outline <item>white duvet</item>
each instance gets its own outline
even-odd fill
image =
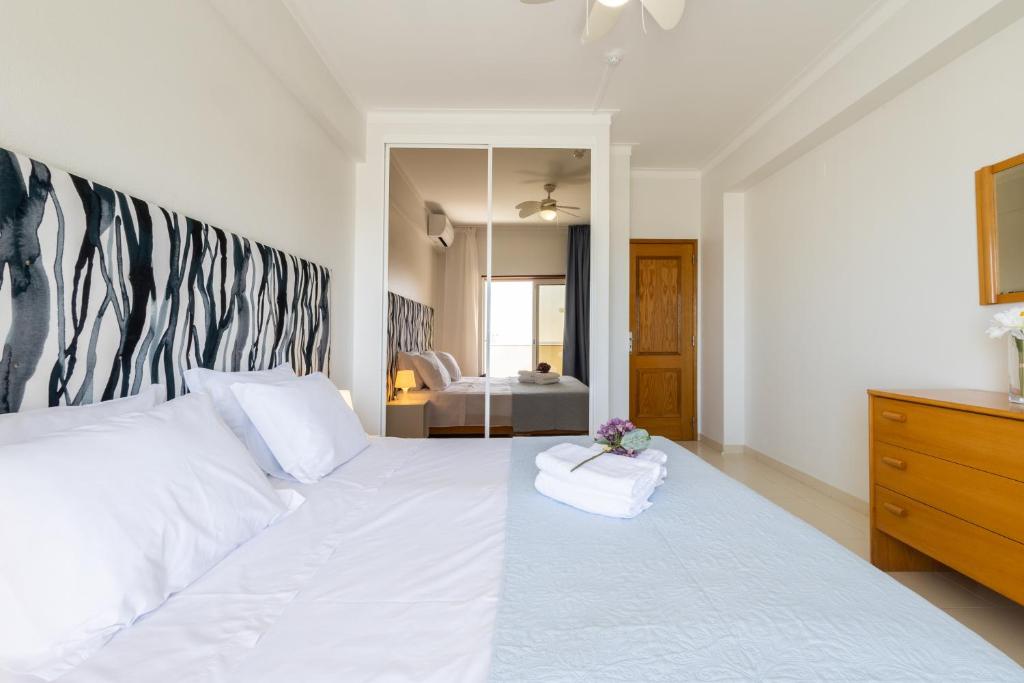
[[[130,683],[213,681],[313,683],[319,681],[464,681],[485,679],[490,661],[490,644],[502,569],[509,441],[374,439],[370,448],[317,484],[296,487],[308,501],[287,519],[240,548],[199,581],[111,641],[103,650],[60,681]]]
[[[510,439],[403,440],[374,438],[369,449],[318,484],[297,487],[308,501],[288,518],[240,548],[200,580],[111,641],[105,648],[61,680],[75,683],[124,681],[133,683],[203,681],[299,683],[370,681],[482,681],[488,678],[504,558]],[[794,535],[811,544],[800,551],[818,557],[841,552],[844,563],[853,556],[794,517],[770,514],[782,526],[770,534],[784,543],[766,546],[763,531],[751,527],[750,547],[765,556],[750,556],[749,579],[757,586],[757,572],[788,571],[794,548],[785,546]],[[755,613],[747,623],[775,632],[787,622],[779,617],[780,606],[768,601],[746,606]],[[746,489],[738,514],[762,515],[772,504]],[[706,574],[702,591],[714,591],[716,578],[734,578],[735,565]],[[946,615],[921,603],[918,616],[947,628]],[[813,596],[840,608],[851,596],[825,590]],[[862,562],[854,584],[876,584],[875,569]],[[721,617],[710,606],[705,613],[685,614],[688,624]],[[669,657],[655,631],[644,647]],[[922,676],[942,681],[941,673],[922,661]],[[570,511],[565,523],[584,523],[585,513]],[[564,680],[564,669],[552,670],[549,680]],[[889,622],[883,613],[869,617],[880,626]],[[974,646],[975,637],[965,631],[963,642]],[[536,608],[557,611],[558,605],[549,603]],[[828,643],[822,642],[821,656],[829,656]]]

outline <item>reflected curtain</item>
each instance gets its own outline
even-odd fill
[[[441,322],[437,342],[437,349],[451,353],[456,359],[463,374],[470,377],[480,375],[481,303],[481,275],[477,228],[457,227],[455,231],[455,239],[445,252],[445,267]]]
[[[580,226],[570,226],[568,236],[568,254],[566,272],[566,297],[563,356],[563,374],[575,377],[584,384],[589,385],[590,258],[590,233],[589,224]]]

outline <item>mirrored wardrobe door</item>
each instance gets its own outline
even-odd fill
[[[586,434],[589,429],[589,281],[590,151],[554,148],[494,148],[493,153],[493,216],[491,252],[490,312],[488,338],[491,431],[493,436]]]
[[[387,348],[385,433],[391,436],[426,438],[482,437],[486,435],[486,363],[484,342],[486,302],[489,149],[485,147],[422,147],[393,146],[389,148],[387,221],[388,239],[387,280]]]

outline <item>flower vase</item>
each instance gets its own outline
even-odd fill
[[[1024,338],[1010,335],[1009,340],[1009,400],[1014,403],[1024,404],[1024,368]]]

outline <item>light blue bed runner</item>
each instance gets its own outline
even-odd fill
[[[542,496],[533,488],[535,453],[567,438],[514,438],[510,469],[504,580],[495,629],[491,677],[492,681],[797,681],[848,680],[1021,681],[1024,672],[1004,655],[950,617],[823,534],[671,442],[657,438],[652,446],[669,454],[668,479],[654,494],[652,507],[631,521],[590,515]]]

